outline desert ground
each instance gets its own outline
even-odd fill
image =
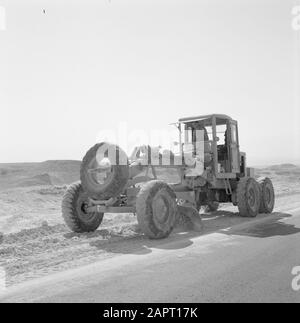
[[[84,266],[90,266],[110,263],[109,267],[123,258],[125,262],[132,256],[139,254],[148,255],[159,249],[159,257],[165,257],[171,261],[170,249],[177,249],[179,256],[187,246],[194,244],[194,250],[201,239],[210,239],[223,245],[231,241],[222,241],[219,236],[215,237],[216,231],[224,234],[235,227],[241,228],[249,223],[262,220],[270,215],[260,215],[255,219],[243,218],[239,217],[237,208],[230,205],[222,205],[219,210],[211,214],[201,212],[204,225],[203,232],[191,232],[181,223],[168,238],[163,241],[153,241],[146,238],[140,233],[134,214],[106,214],[103,222],[97,231],[93,233],[79,234],[70,232],[63,221],[60,208],[61,200],[68,184],[78,180],[80,161],[48,161],[41,163],[11,164],[0,164],[0,268],[4,271],[8,290],[39,279],[46,279],[52,275],[61,275],[69,270],[79,270]],[[289,164],[282,164],[265,167],[256,168],[256,177],[267,176],[273,180],[276,194],[276,205],[271,221],[284,221],[288,218],[298,217],[297,211],[300,207],[300,166]],[[298,236],[300,230],[294,222],[292,233]],[[300,257],[294,262],[300,261]],[[115,300],[112,295],[111,300]]]

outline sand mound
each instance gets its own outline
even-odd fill
[[[22,187],[40,185],[60,185],[69,184],[78,180],[79,176],[80,161],[64,160],[59,161],[56,160],[52,161],[47,161],[39,163],[24,163],[4,164],[0,164],[0,190]]]
[[[33,186],[48,185],[52,185],[52,183],[51,178],[49,174],[45,173],[46,174],[42,174],[31,177],[20,181],[19,184],[20,187]]]
[[[283,164],[270,166],[269,169],[272,170],[280,170],[289,169],[291,170],[299,168],[299,167],[293,164],[287,163],[285,163]]]

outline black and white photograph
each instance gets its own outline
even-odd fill
[[[97,303],[88,313],[96,312],[97,320],[200,319],[204,303],[300,303],[300,0],[0,0],[0,303]]]

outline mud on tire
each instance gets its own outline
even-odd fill
[[[86,154],[82,162],[80,172],[80,177],[83,188],[92,199],[104,200],[115,197],[121,193],[125,187],[129,177],[129,171],[128,160],[126,154],[119,146],[103,142],[92,147]],[[97,159],[97,155],[100,149],[101,149],[107,153],[109,150],[115,152],[116,156],[115,161],[109,166],[107,171],[102,179],[97,178],[97,175],[103,174],[99,167],[100,167]],[[125,161],[125,164],[121,163]]]
[[[86,213],[85,209],[89,200],[87,194],[83,190],[80,182],[77,182],[70,185],[65,193],[63,197],[62,204],[62,213],[64,220],[66,224],[72,231],[80,233],[94,231],[98,228],[101,223],[103,219],[103,213]]]
[[[271,179],[267,177],[263,178],[258,179],[259,184],[260,186],[261,196],[259,212],[262,213],[272,213],[272,212],[274,208],[275,201],[275,197],[274,188]]]
[[[254,178],[246,177],[248,178],[243,178],[238,182],[237,193],[237,202],[240,215],[240,216],[245,217],[256,217],[259,212],[260,202],[260,189],[259,185]]]
[[[164,181],[154,180],[145,184],[145,185],[140,191],[137,197],[136,208],[138,224],[145,235],[152,239],[159,239],[167,237],[171,232],[175,226],[177,210],[176,196],[173,190]]]

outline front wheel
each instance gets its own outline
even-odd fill
[[[173,190],[164,181],[154,180],[148,182],[140,191],[137,197],[136,206],[138,224],[145,235],[152,239],[159,239],[167,237],[171,232],[175,226],[177,210],[176,196]]]
[[[94,231],[98,228],[101,223],[103,219],[103,213],[92,212],[87,212],[88,202],[89,204],[89,199],[87,195],[83,190],[80,182],[77,182],[70,185],[64,195],[62,202],[62,213],[64,220],[66,224],[72,231],[80,233]]]

